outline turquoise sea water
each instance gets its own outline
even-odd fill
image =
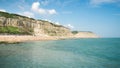
[[[28,42],[16,44],[0,44],[0,68],[120,68],[120,38],[102,38],[100,39],[75,39],[67,40],[49,41],[40,41]]]

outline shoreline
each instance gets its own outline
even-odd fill
[[[3,43],[14,43],[19,42],[17,43],[21,42],[34,41],[44,41],[53,40],[57,40],[57,38],[48,36],[39,36],[25,35],[0,35],[0,42]]]
[[[0,35],[0,43],[17,43],[31,41],[45,41],[56,40],[60,40],[71,39],[84,38],[98,38],[96,37],[81,37],[67,36],[39,36],[25,35]]]

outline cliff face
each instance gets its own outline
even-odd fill
[[[100,37],[95,34],[95,33],[88,31],[80,31],[82,32],[78,32],[78,33],[74,35],[74,37],[79,38],[98,38]]]
[[[30,18],[23,16],[15,14],[12,14],[4,12],[0,12],[0,34],[5,34],[3,33],[8,34],[27,34],[41,36],[60,36],[69,37],[84,38],[97,38],[98,36],[91,32],[76,32],[78,33],[74,32],[74,33],[70,31],[71,30],[61,25],[57,25],[47,21],[41,20],[36,20],[32,18]]]
[[[67,36],[72,34],[70,30],[67,28],[60,25],[57,25],[50,22],[41,20],[37,20],[30,18],[14,14],[10,14],[5,12],[0,12],[0,27],[4,27],[11,26],[16,27],[21,31],[23,31],[33,35],[37,35],[52,36]]]

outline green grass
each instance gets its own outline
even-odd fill
[[[18,28],[16,27],[10,26],[6,26],[4,27],[0,27],[0,33],[4,33],[15,34],[19,34],[20,32]]]
[[[29,33],[18,28],[19,27],[7,26],[3,26],[1,27],[0,28],[0,33],[3,34],[16,34],[21,35],[21,34],[25,35],[29,35]]]

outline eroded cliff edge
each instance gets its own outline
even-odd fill
[[[48,21],[40,20],[36,20],[32,18],[30,18],[23,16],[15,14],[13,14],[5,12],[0,12],[0,34],[3,35],[25,35],[40,36],[46,36],[57,37],[61,37],[68,38],[66,37],[71,38],[98,38],[98,36],[92,32],[79,32],[75,34],[68,28],[61,25],[59,25],[52,23]]]

